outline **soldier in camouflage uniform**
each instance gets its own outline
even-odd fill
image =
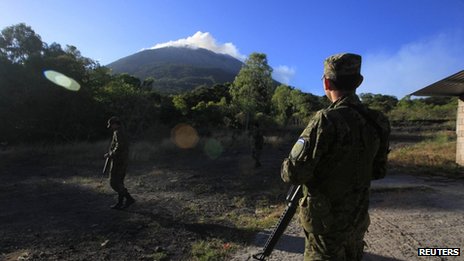
[[[380,112],[366,108],[355,94],[355,90],[364,79],[360,73],[361,55],[345,53],[331,56],[324,61],[323,85],[326,94],[332,103],[328,108],[317,112],[304,130],[288,156],[283,162],[281,175],[284,181],[303,185],[303,196],[299,202],[300,211],[299,218],[305,232],[305,247],[304,260],[362,260],[364,244],[363,237],[370,223],[368,212],[370,183],[372,179],[379,179],[385,177],[389,140],[390,126],[387,118]]]
[[[113,135],[111,143],[109,152],[105,154],[105,157],[111,159],[110,172],[110,185],[114,191],[118,193],[118,202],[111,207],[114,209],[121,209],[126,208],[135,202],[134,198],[130,195],[124,185],[124,179],[126,174],[126,170],[128,165],[129,149],[129,143],[123,127],[119,118],[115,117],[111,117],[108,121],[108,126],[106,127],[113,129]],[[127,201],[124,204],[124,199]]]

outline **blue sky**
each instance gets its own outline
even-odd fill
[[[399,98],[436,81],[464,69],[464,0],[414,0],[304,1],[271,1],[165,0],[140,1],[118,0],[40,0],[0,0],[0,28],[23,22],[32,27],[45,43],[57,42],[63,46],[67,44],[76,46],[84,56],[97,60],[104,65],[146,48],[178,43],[197,45],[244,58],[253,52],[267,53],[269,63],[274,69],[274,78],[299,89],[319,95],[323,94],[321,80],[323,60],[332,53],[353,52],[363,55],[363,73],[365,80],[357,93],[368,92],[394,95]]]

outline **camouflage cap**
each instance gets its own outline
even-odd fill
[[[113,116],[108,120],[107,124],[107,128],[110,128],[111,126],[111,124],[116,124],[121,125],[121,122],[119,118],[115,116]]]
[[[337,76],[362,75],[360,74],[361,64],[361,56],[356,54],[348,53],[343,53],[341,54],[336,54],[329,57],[324,61],[324,76],[329,79],[333,80],[337,80]]]

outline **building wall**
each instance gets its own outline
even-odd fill
[[[456,163],[462,166],[464,166],[464,96],[459,99],[457,112],[456,129],[457,138],[456,155]]]

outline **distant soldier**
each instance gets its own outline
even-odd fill
[[[118,202],[110,208],[117,209],[121,209],[126,208],[135,202],[134,198],[130,195],[124,185],[124,180],[128,164],[129,152],[129,146],[128,139],[125,132],[124,128],[119,118],[112,116],[108,121],[107,128],[112,128],[113,134],[109,152],[105,154],[105,158],[111,158],[110,173],[110,184],[113,190],[118,193]],[[127,201],[124,204],[124,199]]]
[[[260,167],[261,165],[260,158],[264,143],[264,139],[263,134],[260,128],[259,123],[255,122],[254,127],[252,134],[252,140],[253,144],[252,149],[252,157],[255,161],[255,167]]]
[[[288,158],[283,161],[281,174],[284,181],[303,185],[303,197],[299,200],[300,210],[299,217],[305,233],[305,247],[304,260],[361,260],[365,243],[363,239],[370,222],[368,213],[370,184],[371,180],[383,178],[386,173],[387,156],[389,149],[389,139],[390,127],[388,119],[380,112],[366,108],[354,92],[364,79],[360,73],[361,55],[345,53],[331,56],[324,61],[323,89],[332,103],[329,107],[318,112],[309,123],[293,147]]]

